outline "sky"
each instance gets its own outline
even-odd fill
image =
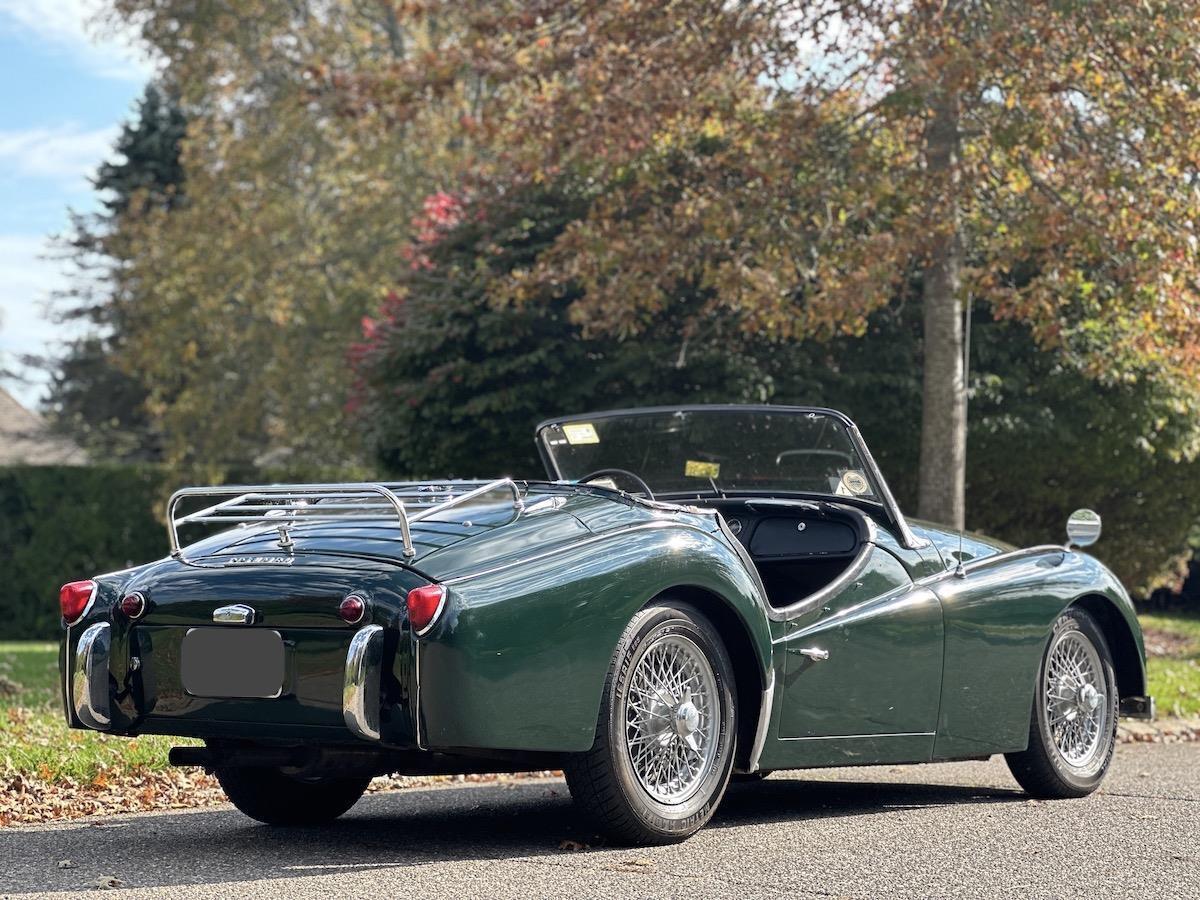
[[[89,179],[98,164],[108,157],[122,122],[129,118],[153,67],[127,36],[91,24],[101,0],[0,0],[0,161],[0,370],[17,368],[19,354],[52,352],[67,332],[48,318],[47,302],[54,290],[64,286],[65,263],[55,259],[51,236],[67,231],[69,208],[85,213],[97,207]],[[45,392],[45,373],[25,371],[28,382],[10,379],[0,383],[26,405],[36,408]]]

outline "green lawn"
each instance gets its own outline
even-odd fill
[[[179,738],[146,736],[133,739],[108,737],[95,732],[67,729],[63,717],[59,697],[56,644],[37,642],[0,642],[0,773],[17,772],[34,775],[46,782],[62,779],[88,783],[103,775],[166,769],[168,747],[182,742]],[[1200,615],[1153,615],[1142,616],[1152,654],[1148,662],[1150,693],[1155,696],[1161,716],[1200,716]],[[1166,652],[1155,656],[1155,646]]]
[[[1159,716],[1200,717],[1200,614],[1147,614],[1140,617],[1147,638],[1149,691],[1156,699]],[[1156,650],[1165,651],[1160,654]]]
[[[78,782],[91,782],[103,774],[124,773],[137,769],[166,769],[168,747],[182,742],[176,738],[149,736],[133,739],[105,736],[95,732],[68,729],[64,721],[59,694],[56,644],[41,642],[0,642],[0,774],[13,771],[37,776],[44,781],[68,779]]]

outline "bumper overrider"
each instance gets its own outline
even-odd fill
[[[88,728],[103,731],[108,730],[111,724],[109,667],[111,644],[111,626],[106,623],[96,623],[88,627],[81,636],[76,646],[70,685],[70,695],[75,716]]]
[[[378,625],[368,625],[359,630],[352,639],[347,655],[343,689],[343,715],[347,728],[360,739],[380,741],[381,682],[384,642],[384,629]]]

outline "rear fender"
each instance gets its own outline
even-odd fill
[[[673,589],[698,590],[720,597],[737,616],[748,637],[761,686],[768,683],[771,667],[771,643],[764,599],[740,560],[718,533],[674,521],[659,521],[597,536],[535,559],[448,582],[449,602],[439,625],[421,642],[419,668],[423,733],[430,748],[477,748],[577,752],[592,747],[605,680],[617,642],[632,616],[652,599]]]

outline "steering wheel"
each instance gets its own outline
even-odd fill
[[[628,470],[619,468],[602,468],[594,471],[577,480],[577,483],[586,483],[594,479],[604,476],[620,476],[628,479],[636,483],[649,500],[655,500],[653,492],[647,483],[638,475]]]

